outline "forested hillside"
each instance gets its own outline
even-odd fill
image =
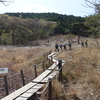
[[[65,23],[70,23],[70,24],[74,22],[83,22],[84,20],[84,18],[80,17],[81,16],[77,17],[72,15],[66,15],[55,13],[4,13],[10,16],[14,16],[19,17],[19,16],[23,18],[33,18],[44,19],[48,21],[54,21],[58,22],[61,21]]]
[[[54,13],[6,13],[7,15],[12,16],[21,17],[26,19],[29,18],[35,19],[33,18],[43,19],[47,21],[53,21],[57,22],[58,26],[56,32],[56,33],[65,34],[66,34],[66,31],[68,33],[72,28],[72,24],[77,22],[81,22],[85,21],[85,18],[81,17],[77,17],[72,15],[66,15]]]
[[[55,30],[56,26],[57,28],[57,23],[53,21],[46,21],[42,19],[33,18],[35,19],[33,19],[29,18],[25,19],[18,17],[13,16],[13,17],[3,14],[5,15],[0,15],[0,44],[23,44],[29,41],[33,41],[37,39],[44,38],[54,34]]]
[[[28,42],[29,41],[33,41],[37,39],[46,38],[50,36],[56,35],[59,34],[67,34],[71,33],[71,31],[74,33],[72,34],[76,34],[75,31],[72,30],[73,26],[74,23],[80,23],[84,22],[85,18],[72,16],[71,14],[70,16],[54,13],[7,13],[5,14],[1,14],[0,17],[0,44],[14,44],[12,45],[19,44],[24,44]]]

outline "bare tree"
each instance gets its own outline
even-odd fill
[[[84,0],[85,2],[85,7],[93,8],[94,9],[96,14],[100,13],[100,0]]]
[[[4,4],[6,6],[10,4],[8,3],[13,3],[15,1],[13,0],[0,0],[0,2]]]

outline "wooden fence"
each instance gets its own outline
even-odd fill
[[[51,90],[52,84],[52,79],[58,74],[59,74],[59,78],[58,78],[60,82],[60,76],[62,73],[62,67],[65,63],[65,61],[60,60],[56,58],[55,57],[56,54],[59,54],[55,52],[53,53],[52,53],[48,55],[49,62],[49,64],[51,60],[53,63],[49,68],[45,69],[44,62],[42,62],[43,73],[40,73],[38,76],[37,68],[35,64],[34,67],[34,71],[35,75],[33,76],[36,77],[32,79],[35,79],[30,82],[26,84],[25,79],[25,77],[23,73],[23,70],[20,71],[20,74],[22,82],[23,87],[20,88],[13,92],[9,94],[7,78],[7,76],[4,76],[4,80],[5,80],[4,82],[6,93],[7,96],[1,99],[2,100],[32,100],[34,98],[35,98],[34,100],[39,100],[39,96],[38,95],[43,93],[48,86],[49,91],[48,92],[48,100],[52,100],[52,88]],[[46,88],[41,92],[37,92],[45,85],[46,83]],[[33,97],[34,96],[36,97]]]

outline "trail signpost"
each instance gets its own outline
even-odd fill
[[[4,74],[8,73],[8,68],[0,68],[0,74]]]

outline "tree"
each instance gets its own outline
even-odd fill
[[[90,27],[89,31],[92,36],[96,36],[96,37],[100,35],[100,0],[95,0],[91,1],[89,0],[85,0],[85,3],[89,8],[93,8],[95,12],[94,14],[87,17],[85,23],[86,26]]]
[[[92,15],[86,18],[86,21],[84,22],[86,26],[90,27],[89,28],[88,32],[91,33],[89,34],[95,37],[100,36],[100,16],[99,18],[100,14],[97,15]]]
[[[100,12],[100,0],[95,0],[89,1],[91,0],[85,0],[85,4],[86,6],[84,7],[88,7],[94,9],[95,13],[95,14],[99,14]]]
[[[89,28],[88,27],[83,24],[85,23],[74,23],[72,26],[72,33],[75,33],[73,34],[78,35],[78,44],[80,44],[80,37],[83,36],[87,36],[87,31]]]
[[[10,5],[7,3],[13,3],[15,1],[13,0],[8,0],[10,1],[6,0],[0,0],[0,2],[4,4],[5,6]]]

